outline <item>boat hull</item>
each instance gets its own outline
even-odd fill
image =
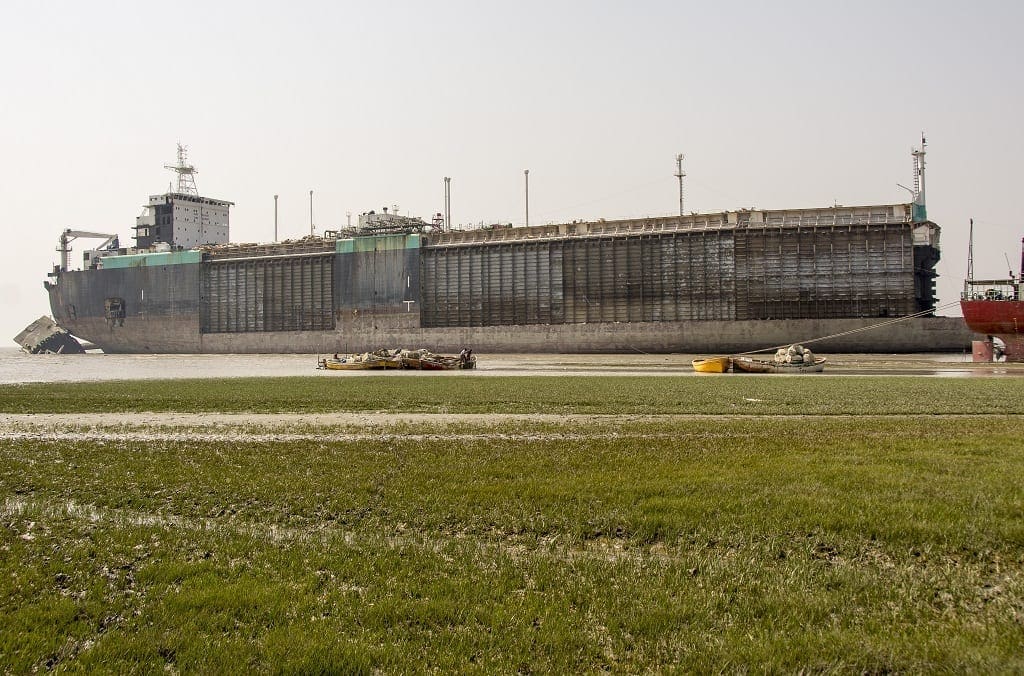
[[[769,373],[773,372],[773,367],[770,361],[754,359],[747,357],[734,357],[733,362],[734,372],[741,373]]]
[[[818,373],[822,372],[827,359],[823,357],[816,357],[813,363],[789,363],[760,360],[747,357],[733,357],[734,372],[759,373],[781,373],[785,374]]]
[[[1024,301],[1016,300],[998,300],[974,299],[961,301],[961,308],[965,324],[970,330],[983,335],[999,338],[1005,345],[1006,360],[1012,362],[1024,362]]]
[[[447,370],[451,370],[456,367],[452,364],[440,361],[428,360],[422,360],[420,368],[423,370],[436,371]]]
[[[699,359],[693,360],[692,364],[695,371],[699,373],[714,373],[718,374],[728,372],[732,360],[728,357],[710,357],[712,358]]]
[[[324,368],[328,370],[363,370],[373,368],[373,366],[366,362],[344,362],[333,360],[325,360],[323,363]]]

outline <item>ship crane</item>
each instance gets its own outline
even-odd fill
[[[70,264],[70,242],[78,238],[89,238],[104,239],[102,244],[97,248],[103,249],[110,248],[117,248],[118,235],[114,234],[100,233],[76,230],[69,228],[64,231],[61,234],[57,251],[61,253],[60,266],[60,272],[68,271]]]

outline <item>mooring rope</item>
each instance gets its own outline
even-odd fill
[[[775,351],[782,348],[786,348],[793,344],[805,345],[870,330],[876,329],[910,319],[920,317],[944,309],[958,305],[960,301],[955,301],[949,303],[912,314],[892,319],[876,324],[849,330],[829,335],[782,345],[745,352],[735,353],[738,356],[748,355]]]

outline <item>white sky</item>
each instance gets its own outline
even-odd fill
[[[975,218],[976,274],[1005,276],[1005,254],[1017,273],[1023,229],[1013,214],[1024,147],[1022,85],[1024,2],[831,2],[536,1],[504,2],[12,2],[5,5],[0,22],[0,213],[3,232],[0,290],[8,308],[0,317],[0,345],[50,308],[41,282],[57,260],[57,235],[67,227],[120,234],[123,246],[147,196],[167,190],[177,140],[187,144],[202,195],[233,201],[231,241],[270,241],[273,237],[273,194],[280,194],[280,238],[308,233],[310,189],[318,231],[344,225],[346,216],[393,204],[426,220],[443,208],[443,176],[452,176],[452,218],[457,223],[523,222],[523,169],[530,169],[530,223],[672,214],[679,209],[674,155],[686,153],[686,211],[902,203],[912,179],[910,149],[925,131],[929,144],[927,186],[929,217],[943,227],[940,302],[956,301],[965,275],[968,219]],[[77,267],[83,248],[97,243],[79,239],[71,256]]]

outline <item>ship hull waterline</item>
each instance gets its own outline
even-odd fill
[[[878,321],[865,319],[701,321],[646,323],[613,323],[437,328],[420,328],[404,318],[362,317],[344,323],[335,330],[200,334],[198,315],[166,317],[127,317],[123,325],[113,325],[101,318],[83,318],[68,322],[67,331],[108,353],[161,354],[357,353],[386,347],[413,346],[439,352],[457,352],[467,347],[479,353],[678,353],[747,352],[870,327]],[[857,353],[959,352],[965,350],[974,336],[958,317],[917,318],[815,343],[817,351]]]

